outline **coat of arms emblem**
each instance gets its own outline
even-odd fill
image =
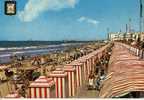
[[[8,15],[15,15],[16,13],[16,1],[12,1],[14,0],[10,1],[5,1],[5,14]]]

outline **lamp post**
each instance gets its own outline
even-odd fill
[[[110,40],[109,33],[109,28],[107,28],[107,36],[108,42]]]
[[[142,11],[143,9],[142,0],[140,0],[140,33],[142,30],[142,18],[143,16]]]
[[[141,41],[141,38],[142,28],[142,24],[143,12],[142,14],[143,10],[142,0],[138,1],[140,2],[140,21],[139,25],[140,23],[139,29],[140,27],[140,33],[138,35],[138,39],[139,37]]]

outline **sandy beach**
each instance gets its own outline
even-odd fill
[[[64,66],[62,65],[67,64],[81,56],[85,55],[91,52],[104,45],[106,44],[104,43],[99,44],[97,43],[92,43],[90,44],[89,42],[89,44],[81,46],[82,47],[76,48],[72,47],[72,48],[69,47],[66,51],[55,53],[47,54],[42,56],[38,56],[45,64],[39,66],[39,67],[37,65],[32,65],[33,59],[31,59],[27,60],[27,59],[23,61],[19,61],[21,62],[21,66],[17,67],[14,66],[13,68],[8,68],[15,73],[16,73],[16,70],[19,69],[27,71],[28,70],[34,70],[31,68],[36,67],[38,67],[38,68],[36,68],[35,72],[40,72],[42,76],[45,72],[45,75],[47,75],[58,66]],[[4,97],[11,92],[12,92],[12,85],[9,80],[8,82],[1,83],[0,86],[0,96],[3,97]],[[4,69],[0,72],[0,76],[4,79],[6,79],[5,72],[4,74]],[[12,66],[10,65],[12,64],[8,65],[8,66]],[[17,63],[16,60],[15,63]]]

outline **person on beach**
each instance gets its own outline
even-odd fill
[[[26,98],[26,93],[25,86],[23,84],[20,89],[19,88],[18,92],[22,97]]]
[[[104,72],[104,70],[101,70],[100,74],[98,75],[95,83],[96,90],[100,91],[100,89],[102,86],[103,80],[105,80],[106,76]]]
[[[32,65],[40,65],[41,59],[38,57],[34,57],[32,63]]]
[[[95,83],[96,87],[96,90],[100,91],[100,78],[99,76],[96,80],[96,85]]]
[[[41,57],[40,61],[43,66],[45,64],[45,60],[44,57]]]
[[[36,57],[33,57],[32,62],[31,61],[32,65],[35,65],[36,59]]]
[[[91,70],[88,78],[89,88],[94,88],[94,79],[95,77],[92,71]]]

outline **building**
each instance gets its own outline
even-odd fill
[[[123,40],[124,36],[125,35],[121,32],[117,32],[113,33],[109,33],[109,39],[110,41]]]
[[[140,36],[141,39],[139,40],[143,41],[144,39],[144,33],[143,31],[140,35]]]
[[[138,36],[139,33],[137,32],[130,32],[132,33],[128,32],[127,33],[119,32],[112,32],[114,33],[109,33],[109,39],[110,41],[123,40],[129,41],[130,40],[134,40],[132,41],[137,40]],[[143,35],[143,40],[144,38],[144,33]],[[141,35],[141,37],[142,37],[142,36]]]
[[[118,33],[109,33],[109,40],[112,41],[118,40]]]

